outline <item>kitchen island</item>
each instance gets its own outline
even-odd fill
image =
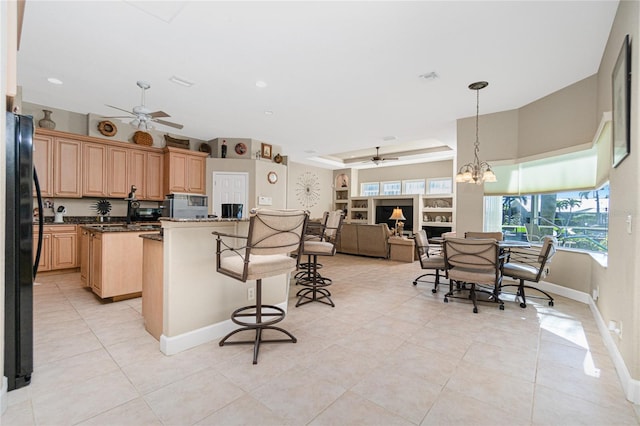
[[[153,234],[143,236],[143,315],[146,329],[160,341],[160,348],[163,353],[169,355],[218,339],[238,327],[230,319],[233,310],[250,303],[249,290],[255,287],[255,282],[241,282],[216,272],[216,239],[212,232],[216,231],[237,235],[248,235],[249,220],[209,219],[161,219],[163,235]],[[289,274],[263,279],[263,302],[279,306],[286,311],[289,288]],[[237,239],[236,246],[245,244],[245,239]]]

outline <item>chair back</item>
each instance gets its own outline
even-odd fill
[[[552,259],[556,253],[557,249],[558,242],[556,237],[549,236],[545,236],[543,242],[540,254],[538,256],[538,262],[540,263],[539,272],[539,280],[542,273],[547,274],[548,270],[547,266],[551,263]]]
[[[287,254],[293,252],[299,252],[302,237],[304,233],[308,216],[306,212],[302,210],[284,210],[256,209],[250,217],[250,220],[245,259],[249,259],[249,255],[266,255]]]
[[[475,232],[471,231],[469,232],[465,232],[465,238],[474,239],[493,239],[497,241],[502,241],[504,237],[502,233],[503,232]]]
[[[445,265],[449,279],[469,282],[473,282],[481,284],[492,284],[497,286],[501,282],[501,277],[499,253],[499,247],[496,240],[492,239],[472,239],[451,238],[444,240],[444,251]]]
[[[323,238],[326,241],[331,241],[335,242],[337,240],[342,224],[344,216],[344,212],[341,210],[334,210],[336,211],[325,212],[326,216]]]

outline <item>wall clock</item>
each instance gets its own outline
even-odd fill
[[[315,206],[319,200],[320,196],[320,188],[318,176],[310,172],[306,172],[297,179],[296,188],[297,199],[304,207],[309,208]]]
[[[247,146],[243,143],[237,143],[234,148],[235,152],[239,155],[244,155],[247,151]]]
[[[277,182],[278,178],[276,172],[272,171],[270,171],[267,176],[267,178],[269,183],[274,184]]]

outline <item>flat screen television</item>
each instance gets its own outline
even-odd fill
[[[413,206],[376,206],[376,223],[387,223],[390,229],[395,227],[395,220],[389,220],[392,214],[394,209],[397,207],[401,208],[404,216],[406,220],[402,221],[404,224],[404,231],[413,231]]]

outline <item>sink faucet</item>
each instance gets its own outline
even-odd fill
[[[140,205],[135,193],[137,189],[135,185],[131,185],[130,191],[128,195],[125,199],[128,202],[127,207],[126,224],[130,224],[134,215],[135,211]]]

